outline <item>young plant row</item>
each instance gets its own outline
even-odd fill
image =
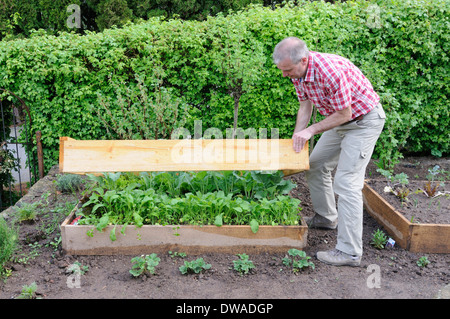
[[[439,165],[435,165],[433,168],[429,168],[426,177],[427,181],[424,183],[423,188],[418,189],[413,193],[424,193],[428,198],[432,198],[436,196],[448,194],[444,189],[445,182],[449,180],[450,172],[440,168]],[[376,170],[385,177],[387,182],[387,185],[384,190],[386,192],[392,193],[404,203],[408,202],[408,197],[411,193],[411,189],[407,186],[409,183],[409,176],[403,172],[394,175],[392,171],[391,171],[380,168]],[[444,190],[441,192],[438,190],[440,189]]]
[[[221,226],[225,224],[234,225],[250,225],[253,232],[257,232],[259,225],[299,225],[300,200],[291,197],[287,194],[297,185],[283,178],[282,172],[255,172],[228,171],[224,172],[181,172],[141,173],[137,175],[129,173],[106,173],[100,176],[88,175],[94,183],[86,193],[86,200],[83,205],[83,209],[76,214],[81,217],[78,224],[93,225],[99,232],[109,225],[135,225],[139,227],[146,225],[212,225]],[[115,227],[110,235],[110,239],[115,240]]]
[[[129,273],[135,277],[143,275],[152,275],[156,274],[156,268],[161,260],[156,253],[151,253],[153,254],[133,257],[131,261],[133,265]],[[284,266],[296,273],[307,268],[315,269],[315,264],[310,261],[311,257],[307,256],[305,252],[294,248],[288,250],[287,255],[281,260]],[[183,265],[179,267],[179,271],[184,275],[195,273],[196,274],[211,269],[212,265],[205,262],[203,258],[198,258],[191,261],[184,261]],[[252,260],[250,260],[247,254],[236,254],[240,258],[233,261],[233,269],[241,275],[241,276],[249,274],[252,269],[256,268]],[[179,253],[177,256],[183,258],[187,255],[183,253]],[[169,252],[172,258],[176,256]]]

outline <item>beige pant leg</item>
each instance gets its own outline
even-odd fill
[[[338,224],[338,235],[336,248],[348,254],[362,256],[362,221],[363,211],[362,190],[364,182],[365,171],[372,155],[375,144],[383,128],[385,120],[385,114],[380,104],[375,109],[365,116],[363,120],[348,123],[323,133],[310,157],[310,170],[306,172],[312,202],[315,212],[333,222],[339,215]],[[336,210],[335,194],[339,196]],[[334,184],[331,174],[335,168]]]

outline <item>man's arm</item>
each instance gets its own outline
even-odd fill
[[[293,136],[293,143],[294,151],[299,152],[302,150],[306,142],[313,136],[317,134],[321,133],[350,121],[352,117],[351,107],[349,106],[341,110],[335,112],[321,121],[314,124],[306,128],[311,116],[312,108],[312,104],[310,101],[306,101],[310,104],[302,102],[298,113],[297,118],[296,127]],[[303,118],[299,118],[300,115]]]
[[[307,101],[302,101],[300,102],[300,106],[297,115],[296,122],[294,132],[294,134],[306,128],[310,120],[313,108],[313,106],[310,100],[305,100]]]

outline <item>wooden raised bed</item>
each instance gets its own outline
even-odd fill
[[[450,253],[450,224],[430,224],[412,223],[408,220],[383,198],[366,183],[363,189],[363,198],[365,207],[368,212],[378,223],[384,227],[389,234],[401,248],[414,252],[427,253]]]
[[[309,169],[309,159],[308,144],[299,154],[293,151],[292,140],[162,140],[118,141],[83,141],[61,136],[60,141],[60,172],[65,173],[73,173],[78,174],[112,172],[169,171],[237,170],[281,170],[288,175]],[[109,236],[112,225],[100,232],[94,229],[93,236],[86,235],[95,226],[81,225],[70,225],[75,216],[76,207],[61,225],[62,246],[65,253],[76,255],[105,255],[118,254],[135,255],[161,251],[176,250],[190,253],[219,252],[239,253],[243,252],[284,251],[290,248],[302,249],[306,246],[308,229],[306,225],[290,226],[260,226],[256,233],[252,232],[250,226],[203,226],[177,225],[159,226],[145,225],[140,228],[128,225],[123,236],[120,232],[123,226],[116,225],[116,240],[112,242]]]
[[[253,233],[249,226],[237,225],[239,226],[224,225],[220,227],[213,225],[204,226],[176,225],[161,226],[145,225],[140,228],[133,226],[127,226],[124,234],[120,233],[122,226],[116,226],[116,240],[112,241],[108,235],[114,226],[109,226],[101,232],[94,230],[92,237],[87,235],[88,230],[92,230],[95,226],[81,225],[70,225],[75,216],[74,210],[61,225],[62,247],[65,253],[71,255],[110,255],[115,254],[134,255],[166,252],[170,250],[180,251],[192,254],[197,254],[209,252],[237,253],[284,252],[291,248],[303,249],[306,245],[308,228],[302,225],[298,226],[259,226],[258,232]]]

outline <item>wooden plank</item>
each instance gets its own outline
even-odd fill
[[[363,189],[363,197],[364,205],[369,214],[382,226],[384,227],[389,234],[396,242],[396,244],[405,249],[409,249],[410,237],[410,222],[402,215],[396,211],[394,207],[387,202],[365,182]]]
[[[309,159],[308,144],[301,152],[297,153],[292,149],[292,139],[225,139],[207,140],[203,139],[193,140],[77,140],[67,137],[60,137],[60,171],[64,173],[75,173],[80,174],[110,172],[170,171],[237,170],[290,170],[298,172],[309,169]]]
[[[450,224],[412,224],[411,229],[412,227],[410,249],[411,252],[434,253],[450,253]]]
[[[177,250],[192,254],[201,254],[211,252],[234,253],[242,251],[249,253],[274,252],[285,252],[291,248],[303,249],[306,245],[308,229],[307,225],[289,226],[274,226],[260,225],[258,232],[253,233],[248,225],[224,225],[220,227],[212,225],[199,226],[189,225],[169,225],[165,226],[145,225],[139,228],[132,225],[127,225],[124,234],[121,233],[122,225],[116,225],[116,241],[111,241],[109,235],[114,226],[108,226],[101,232],[94,230],[92,236],[88,236],[87,231],[94,229],[93,225],[69,225],[74,217],[75,209],[61,225],[62,247],[65,253],[71,255],[111,255],[115,254],[136,255],[154,253],[163,253],[169,250]]]

